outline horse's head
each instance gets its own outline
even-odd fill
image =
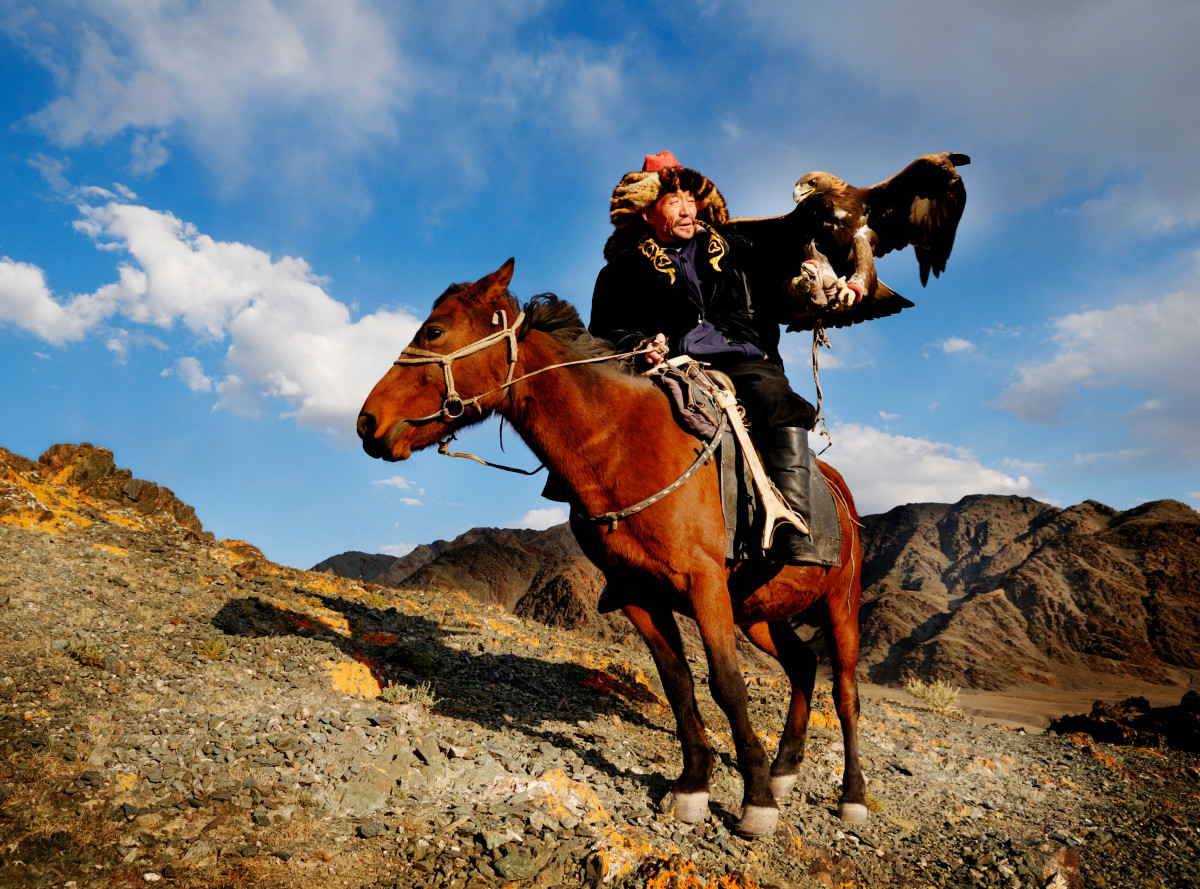
[[[436,300],[432,311],[398,359],[368,395],[359,415],[357,429],[367,455],[388,460],[400,460],[445,438],[451,431],[484,419],[504,396],[503,385],[512,378],[520,306],[507,290],[515,264],[511,258],[496,271],[471,284],[452,286]]]

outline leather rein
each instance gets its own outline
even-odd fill
[[[415,426],[424,425],[440,419],[448,423],[463,417],[469,408],[480,410],[479,404],[482,399],[524,380],[550,370],[584,364],[628,358],[651,351],[651,346],[627,352],[549,365],[514,378],[519,349],[517,333],[525,318],[525,312],[519,312],[511,327],[507,321],[507,312],[498,309],[492,316],[492,325],[499,325],[501,329],[454,351],[442,354],[408,345],[392,366],[417,366],[437,363],[443,367],[446,392],[439,410],[424,417],[409,419],[408,423]],[[504,383],[477,395],[465,399],[456,391],[452,369],[453,361],[484,350],[501,341],[507,341],[508,372]],[[711,458],[720,441],[727,421],[722,417],[720,427],[695,460],[675,482],[653,495],[627,508],[595,516],[576,511],[578,517],[589,522],[606,524],[612,532],[621,520],[639,512],[674,492]],[[531,471],[492,463],[473,454],[448,452],[449,443],[456,438],[452,432],[439,441],[439,453],[449,456],[471,459],[488,466],[531,476],[545,467],[543,463]]]

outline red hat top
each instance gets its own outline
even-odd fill
[[[646,155],[644,163],[642,168],[642,172],[654,172],[671,167],[682,167],[682,165],[669,150],[664,150],[652,155]]]

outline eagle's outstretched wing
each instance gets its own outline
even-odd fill
[[[893,177],[866,190],[866,212],[868,224],[876,239],[874,255],[878,257],[913,244],[919,264],[922,284],[926,284],[931,270],[936,278],[943,271],[952,249],[958,224],[962,215],[966,199],[965,187],[955,167],[971,163],[967,155],[952,151],[921,156]]]

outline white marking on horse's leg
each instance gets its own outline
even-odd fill
[[[868,822],[869,811],[866,805],[858,803],[840,803],[838,807],[838,816],[841,820],[859,824]]]
[[[696,823],[704,820],[708,814],[709,793],[701,791],[688,793],[676,793],[674,797],[674,814],[676,819],[685,823]]]
[[[759,837],[768,835],[773,833],[778,825],[779,815],[779,809],[773,806],[766,806],[746,805],[741,817],[735,828],[737,834],[748,837]]]
[[[781,804],[790,793],[797,781],[798,775],[795,774],[791,775],[783,775],[770,778],[770,789],[777,802]]]

